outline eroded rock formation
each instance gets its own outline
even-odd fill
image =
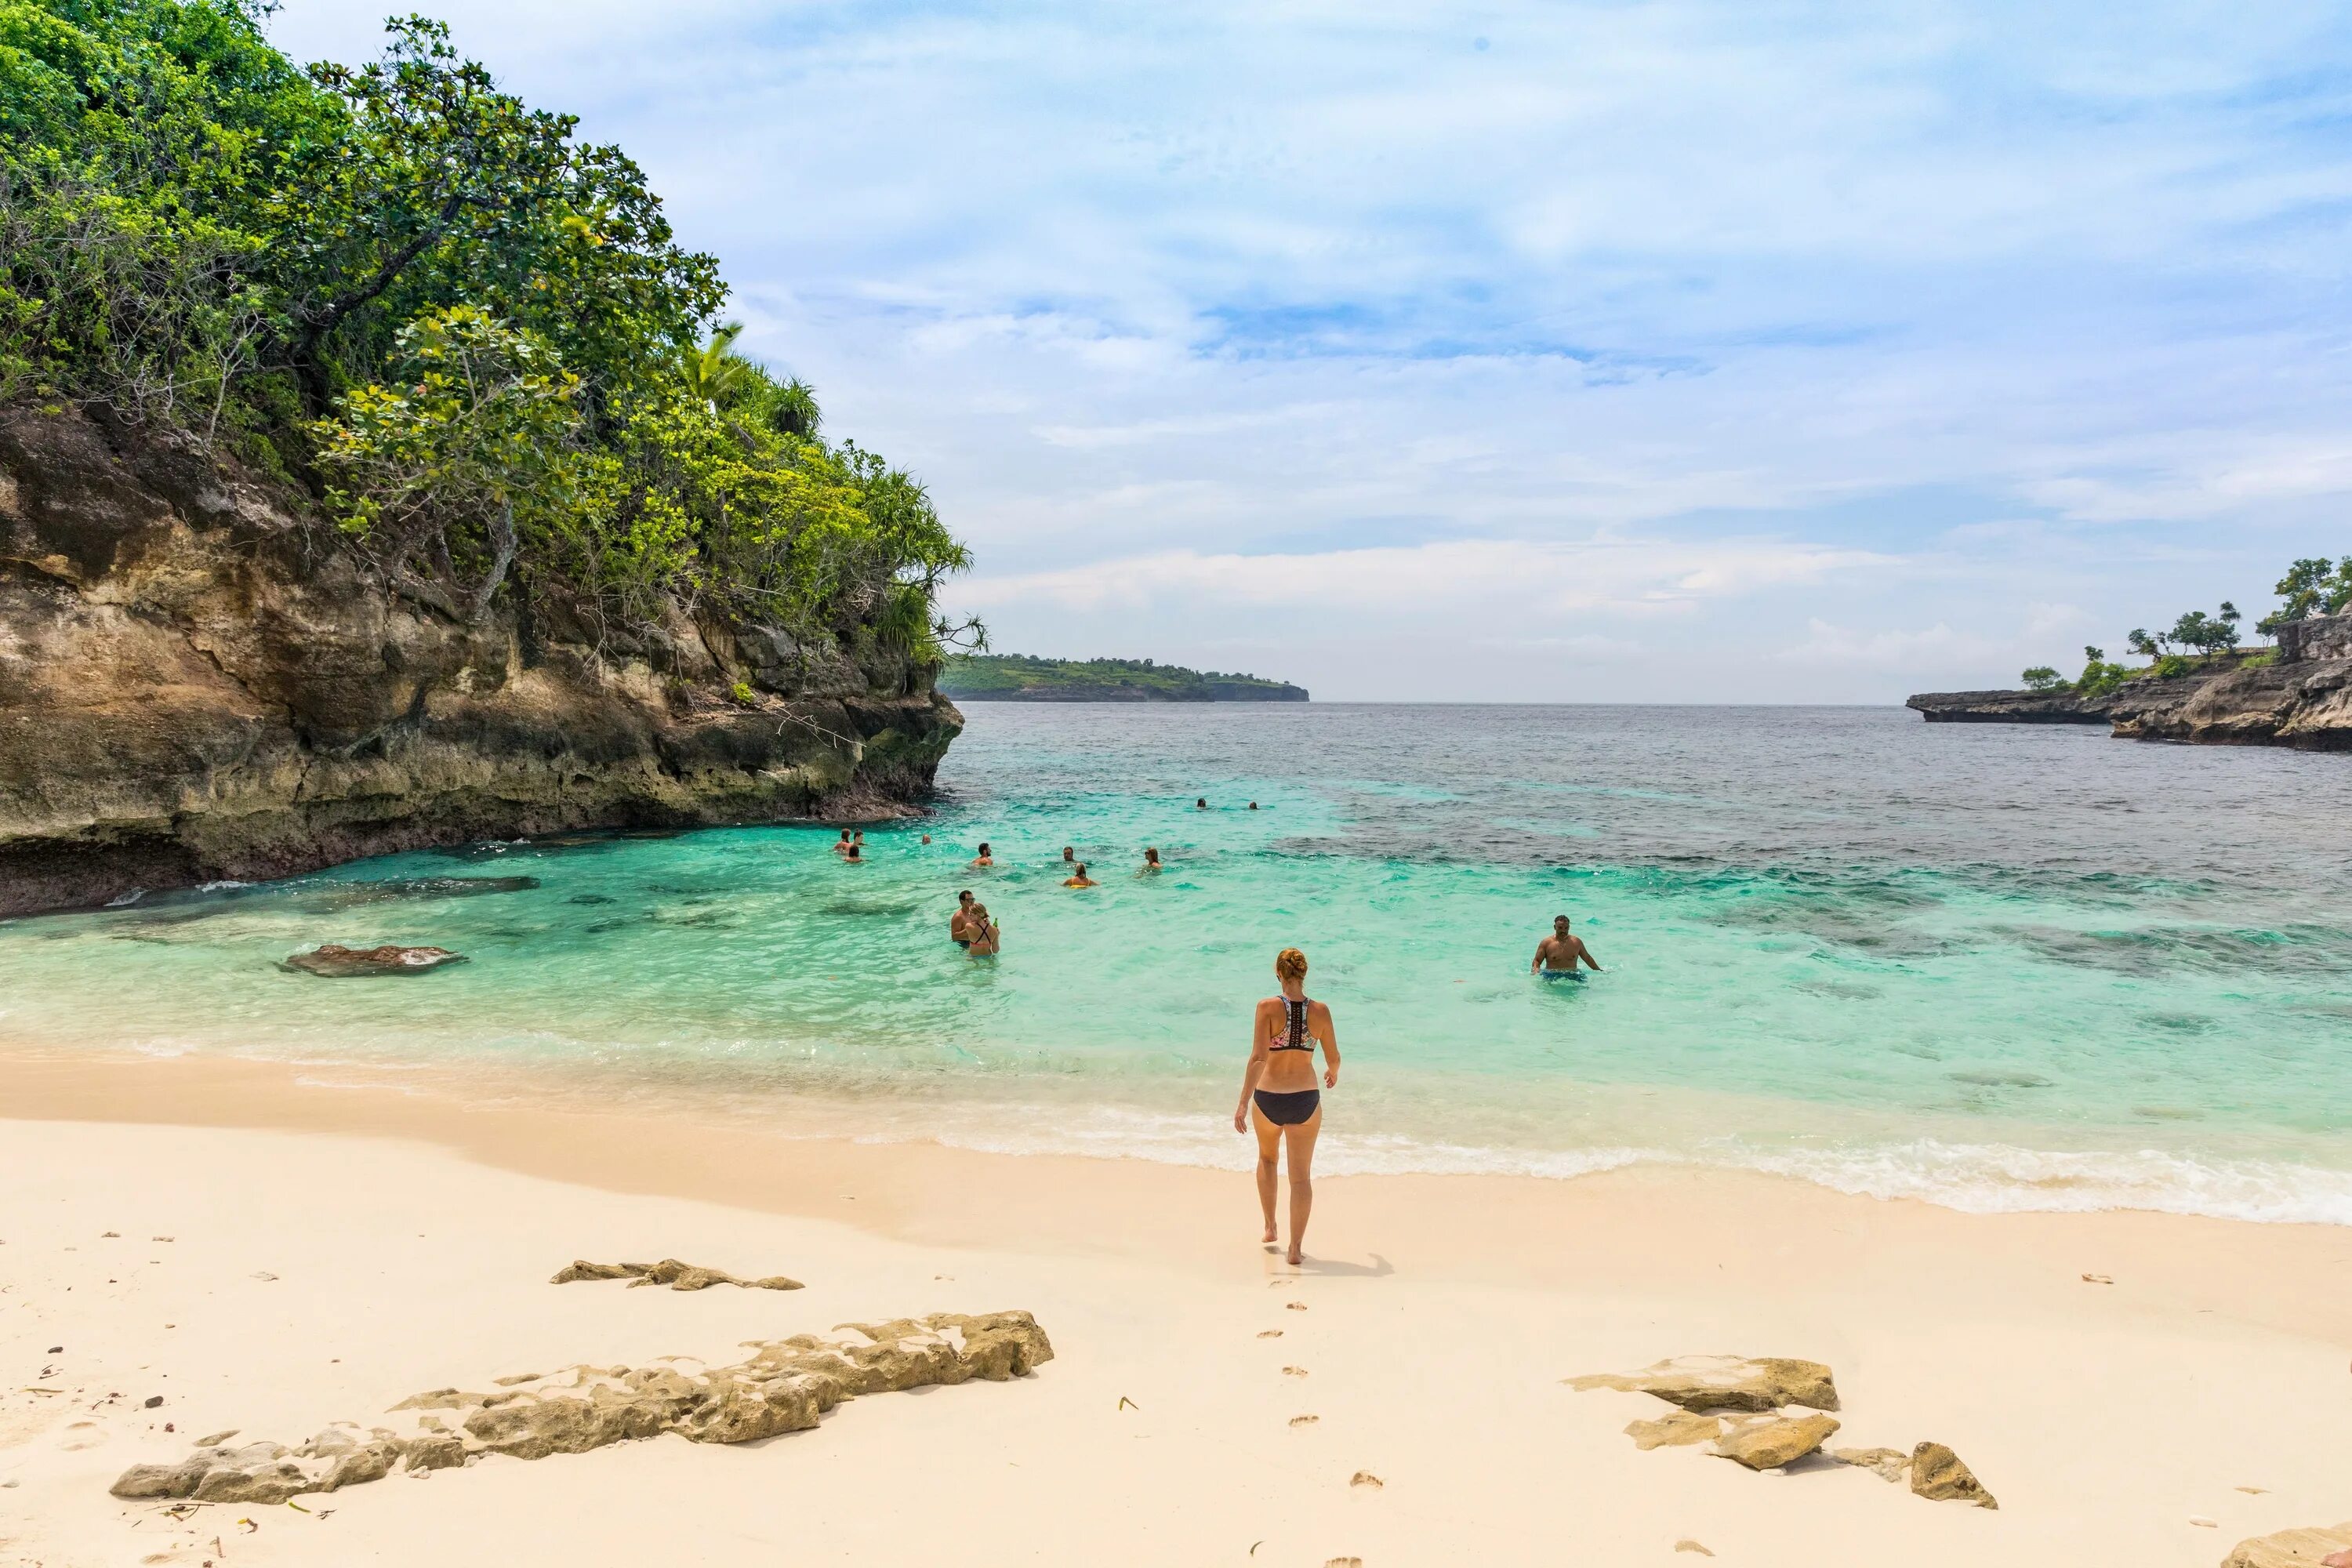
[[[0,409],[0,914],[100,904],[135,890],[273,878],[380,852],[576,829],[889,816],[923,795],[961,719],[923,668],[856,629],[799,641],[781,630],[672,605],[660,625],[625,627],[551,590],[516,594],[479,617],[422,589],[393,594],[294,494],[225,469],[158,437],[106,429],[80,415]]]
[[[2340,1563],[2352,1564],[2352,1520],[2332,1527],[2294,1529],[2241,1542],[2222,1562],[2221,1568],[2334,1568]]]
[[[2272,662],[2254,663],[2251,654],[2233,664],[2172,679],[2133,679],[2105,694],[2086,697],[2067,689],[2047,692],[2001,690],[1925,693],[1909,697],[1906,705],[1932,722],[2105,724],[2116,737],[2211,743],[2282,745],[2312,750],[2352,750],[2352,615],[2290,623]]]
[[[1988,1509],[1998,1510],[1998,1501],[1951,1448],[1939,1443],[1923,1441],[1913,1449],[1909,1468],[1911,1489],[1916,1495],[1934,1500],[1962,1500]]]
[[[1630,1374],[1589,1374],[1567,1380],[1579,1392],[1602,1388],[1649,1394],[1691,1411],[1764,1412],[1792,1405],[1830,1411],[1840,1408],[1831,1369],[1822,1363],[1790,1358],[1750,1358],[1725,1355],[1677,1357]]]
[[[916,1320],[843,1325],[832,1334],[746,1342],[752,1354],[739,1363],[711,1368],[690,1358],[667,1358],[645,1367],[581,1365],[545,1374],[502,1380],[497,1392],[430,1391],[400,1402],[392,1414],[415,1413],[410,1428],[332,1426],[297,1447],[268,1442],[201,1447],[176,1465],[134,1465],[110,1489],[118,1498],[266,1503],[383,1479],[398,1464],[409,1470],[457,1468],[493,1454],[531,1460],[671,1432],[698,1442],[737,1443],[815,1426],[824,1412],[855,1395],[1023,1375],[1053,1357],[1052,1345],[1028,1312],[1008,1311],[974,1316],[941,1312]]]
[[[716,1285],[729,1285],[747,1289],[790,1290],[803,1289],[803,1283],[786,1277],[775,1276],[746,1280],[719,1269],[687,1264],[674,1258],[653,1264],[634,1263],[599,1264],[578,1259],[552,1277],[550,1283],[560,1284],[590,1280],[630,1279],[632,1288],[658,1285],[683,1291],[699,1290]]]
[[[1775,1469],[1818,1453],[1842,1424],[1827,1415],[1791,1415],[1785,1405],[1828,1411],[1841,1407],[1829,1366],[1800,1359],[1688,1355],[1662,1362],[1636,1373],[1586,1374],[1563,1380],[1580,1392],[1600,1389],[1647,1394],[1680,1407],[1672,1415],[1631,1422],[1623,1430],[1644,1451],[1663,1447],[1707,1445],[1707,1452],[1758,1470]],[[1887,1447],[1834,1449],[1829,1456],[1838,1464],[1870,1469],[1891,1483],[1908,1479],[1915,1494],[1935,1500],[1962,1500],[1988,1509],[1999,1508],[1991,1493],[1948,1446],[1924,1441],[1908,1453]]]

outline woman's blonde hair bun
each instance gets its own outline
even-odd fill
[[[1303,981],[1308,967],[1307,957],[1298,948],[1285,948],[1277,956],[1274,968],[1278,978],[1284,982]]]

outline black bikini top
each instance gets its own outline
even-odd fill
[[[1271,1047],[1271,1050],[1293,1050],[1312,1051],[1316,1046],[1307,1030],[1307,1013],[1310,1003],[1305,998],[1296,1000],[1282,996],[1287,1016],[1285,1037]]]

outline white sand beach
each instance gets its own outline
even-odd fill
[[[1971,1216],[1765,1179],[1648,1169],[1571,1181],[1370,1177],[1322,1181],[1308,1265],[1294,1271],[1259,1245],[1242,1149],[1234,1172],[771,1138],[732,1128],[310,1084],[266,1064],[0,1058],[0,1562],[15,1564],[742,1562],[1248,1564],[1668,1562],[1689,1542],[1743,1564],[2217,1563],[2237,1540],[2347,1514],[2338,1419],[2352,1394],[2352,1231],[2133,1215]],[[856,1398],[811,1430],[730,1447],[666,1436],[530,1462],[501,1456],[269,1506],[119,1501],[107,1489],[132,1463],[177,1461],[199,1436],[298,1443],[333,1421],[368,1426],[408,1394],[587,1362],[736,1356],[738,1343],[862,1321],[1012,1308],[1034,1311],[1057,1354],[1026,1378]],[[1562,1379],[1703,1352],[1810,1357],[1832,1366],[1842,1401],[1835,1446],[1951,1445],[1999,1498],[1999,1510],[1923,1500],[1864,1469],[1816,1459],[1759,1474],[1691,1447],[1638,1451],[1622,1429],[1670,1408],[1644,1394],[1570,1391]],[[668,1258],[806,1282],[792,1292],[548,1283],[572,1258]]]

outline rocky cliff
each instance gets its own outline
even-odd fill
[[[2134,679],[2102,696],[2084,696],[2070,691],[1978,691],[1914,695],[1906,703],[1931,722],[2065,723],[2105,724],[2117,737],[2209,743],[2283,745],[2313,750],[2352,750],[2352,615],[2294,623],[2274,662],[2251,663],[2170,680]]]
[[[778,630],[675,609],[659,627],[622,629],[581,604],[541,594],[475,620],[454,606],[392,594],[294,495],[218,468],[184,447],[60,414],[0,410],[0,915],[104,902],[140,889],[285,875],[353,858],[440,844],[561,830],[894,816],[925,795],[962,719],[921,668],[860,638],[800,643]]]

